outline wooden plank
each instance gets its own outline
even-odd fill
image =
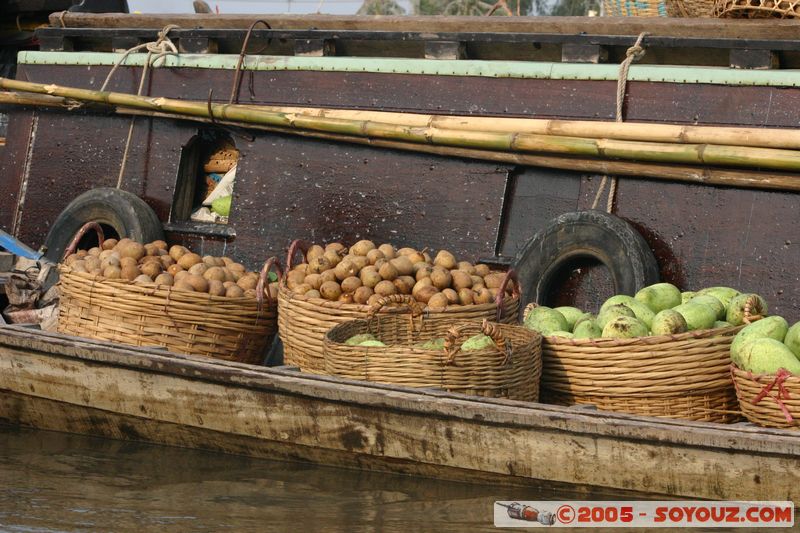
[[[331,56],[336,55],[336,50],[335,41],[331,39],[317,39],[308,38],[304,39],[294,39],[294,51],[295,55],[316,57]]]
[[[798,28],[797,20],[723,20],[707,18],[583,17],[501,17],[491,18],[469,17],[383,16],[285,15],[264,15],[274,29],[305,29],[311,27],[322,29],[439,32],[470,31],[475,32],[511,32],[610,35],[638,35],[644,30],[652,35],[682,37],[706,37],[710,35],[722,38],[741,39],[796,39]],[[67,27],[108,28],[161,28],[171,23],[188,28],[248,28],[257,15],[242,15],[130,14],[90,14],[68,13],[62,18]],[[61,26],[58,13],[50,16],[50,24],[54,27]]]
[[[778,55],[774,51],[770,50],[738,49],[732,49],[730,52],[730,67],[740,69],[775,69],[780,67]]]
[[[562,62],[587,63],[603,63],[608,61],[609,54],[607,47],[594,44],[583,44],[565,43],[562,47]]]
[[[466,43],[462,41],[430,41],[425,43],[425,59],[448,60],[453,60],[464,59],[467,57],[466,48]]]
[[[202,54],[217,53],[219,49],[217,41],[214,39],[206,37],[186,37],[178,39],[178,48],[180,53],[187,53]]]

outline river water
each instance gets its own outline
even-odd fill
[[[492,529],[494,500],[545,500],[585,498],[589,495],[542,489],[473,485],[408,476],[362,472],[296,463],[260,460],[222,454],[25,429],[0,425],[0,530],[13,532],[48,531],[270,531],[293,532],[318,531],[400,531],[406,533],[421,531],[476,531]]]

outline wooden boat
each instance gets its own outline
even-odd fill
[[[58,431],[96,435],[268,458],[305,461],[335,466],[413,474],[457,480],[557,487],[563,484],[699,498],[800,501],[800,435],[794,432],[762,429],[745,424],[725,425],[676,421],[530,403],[497,400],[365,383],[307,374],[284,368],[268,368],[165,353],[158,350],[117,346],[14,326],[0,327],[0,421]]]

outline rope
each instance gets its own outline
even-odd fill
[[[646,51],[642,45],[642,41],[648,32],[643,32],[639,34],[633,46],[627,49],[625,58],[620,65],[617,82],[616,105],[616,111],[615,122],[623,122],[623,108],[627,82],[628,72],[632,63],[640,59],[645,55]],[[616,176],[611,176],[610,181],[610,186],[606,206],[606,212],[612,213],[617,185],[617,180]],[[605,188],[608,177],[604,175],[592,205],[590,209],[596,209],[599,203],[600,198]]]
[[[180,27],[174,24],[169,24],[158,32],[156,41],[144,43],[133,47],[125,51],[109,72],[100,89],[101,92],[105,91],[115,72],[125,61],[130,54],[143,49],[147,49],[147,55],[136,95],[141,96],[149,69],[157,67],[156,63],[170,54],[179,54],[178,49],[168,37],[169,31]],[[136,117],[132,115],[117,181],[116,188],[121,188],[123,178],[129,154]]]

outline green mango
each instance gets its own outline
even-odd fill
[[[740,292],[735,289],[727,287],[709,287],[701,290],[696,294],[701,295],[710,295],[715,297],[720,300],[727,309],[732,298],[740,294]]]
[[[351,337],[345,341],[345,345],[358,345],[362,342],[369,340],[378,340],[375,336],[369,333],[365,333],[363,334],[358,334]]]
[[[681,314],[673,309],[665,309],[656,314],[651,324],[651,331],[653,335],[666,335],[682,333],[688,330],[687,322]]]
[[[795,355],[800,360],[800,322],[797,322],[789,328],[783,342]]]
[[[757,321],[744,327],[734,338],[731,344],[730,353],[732,361],[739,366],[741,366],[741,348],[748,340],[758,338],[771,338],[778,341],[783,342],[788,330],[788,324],[786,320],[779,316],[771,316]]]
[[[576,321],[584,315],[583,311],[575,307],[565,306],[554,308],[554,310],[562,314],[566,320],[568,328],[567,326],[566,331],[572,331],[575,325]]]
[[[553,337],[574,338],[574,334],[568,331],[554,331],[549,334],[549,336]]]
[[[629,306],[619,303],[602,307],[596,320],[598,325],[601,329],[605,328],[606,324],[615,318],[621,316],[625,316],[635,318],[635,313]]]
[[[531,310],[525,319],[523,324],[526,328],[540,332],[543,335],[548,335],[554,331],[565,331],[569,330],[566,318],[559,312],[551,308],[544,306],[540,306]]]
[[[598,338],[602,336],[602,330],[598,325],[595,319],[589,318],[580,321],[575,327],[573,333],[573,338],[577,339],[592,338]]]
[[[740,368],[756,374],[775,374],[779,369],[783,368],[795,375],[800,376],[800,363],[791,350],[778,340],[766,337],[748,339],[740,348],[739,354],[741,358]]]
[[[655,312],[647,305],[637,300],[633,300],[622,304],[630,308],[634,313],[635,317],[645,324],[649,329],[655,316]]]
[[[484,349],[490,347],[495,346],[494,342],[489,336],[482,334],[477,334],[467,339],[461,346],[461,351],[471,351]]]
[[[759,295],[751,293],[741,293],[731,299],[727,310],[726,321],[735,326],[743,325],[744,321],[744,308],[749,299],[754,298],[755,304],[751,309],[751,315],[760,315],[765,316],[768,312],[767,302]]]
[[[649,307],[655,313],[674,307],[681,304],[681,292],[677,287],[669,283],[658,283],[644,288],[637,292],[634,298]]]
[[[691,299],[697,295],[697,292],[691,291],[686,291],[681,293],[681,304],[683,304],[688,303]]]
[[[445,346],[445,338],[434,338],[426,341],[415,344],[415,347],[428,350],[443,350]]]
[[[212,202],[211,209],[212,211],[217,213],[222,216],[229,217],[231,206],[233,196],[229,195],[224,197],[218,198]]]
[[[602,337],[609,338],[619,338],[617,339],[628,338],[643,337],[649,335],[649,330],[646,325],[635,317],[622,316],[618,316],[607,323],[602,332]]]
[[[633,301],[636,301],[634,297],[622,294],[616,295],[609,298],[601,305],[600,310],[601,311],[606,308],[614,305],[623,304],[627,304]]]
[[[373,347],[379,347],[386,346],[384,343],[378,340],[366,340],[359,343],[358,342],[358,346]]]
[[[731,324],[726,321],[715,321],[713,328],[715,329],[724,328],[728,328],[733,327],[732,324]]]
[[[575,322],[575,323],[572,329],[573,333],[576,330],[580,323],[581,323],[587,320],[594,320],[596,319],[595,315],[594,315],[590,313],[583,313]]]
[[[712,328],[716,320],[716,314],[715,310],[707,305],[700,303],[692,303],[691,301],[674,308],[674,310],[682,315],[686,322],[688,331],[708,329]]]
[[[699,294],[690,300],[689,302],[705,304],[715,310],[717,320],[723,320],[726,316],[726,306],[717,298],[709,294]]]

